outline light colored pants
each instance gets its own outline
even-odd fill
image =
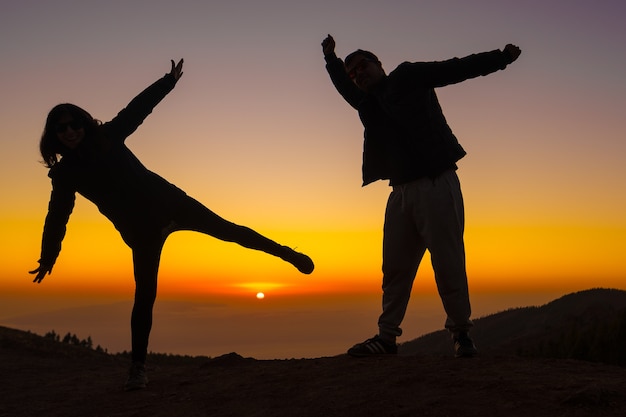
[[[402,334],[400,325],[405,315],[415,277],[420,263],[426,250],[429,249],[437,286],[447,317],[445,327],[453,332],[466,331],[472,326],[465,260],[465,254],[463,237],[464,227],[464,211],[463,200],[458,177],[455,171],[451,170],[445,172],[435,179],[423,178],[402,185],[394,186],[387,203],[384,227],[383,250],[383,310],[378,323],[380,336],[391,341]]]

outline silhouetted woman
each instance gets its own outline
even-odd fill
[[[146,168],[125,145],[126,138],[133,133],[154,108],[174,87],[182,74],[183,59],[176,64],[172,60],[171,71],[139,94],[117,116],[107,123],[101,123],[84,110],[72,104],[60,104],[54,107],[48,115],[40,144],[40,151],[52,182],[52,191],[44,227],[39,267],[29,273],[37,275],[33,281],[40,284],[46,274],[50,274],[59,254],[77,192],[95,204],[98,208],[114,225],[132,251],[136,288],[131,320],[132,344],[132,363],[126,385],[127,390],[146,388],[145,364],[154,303],[156,298],[158,268],[163,245],[169,234],[178,230],[192,230],[276,256],[292,264],[302,273],[310,274],[315,267],[309,257],[277,243],[246,227],[234,224],[220,217],[178,188]]]

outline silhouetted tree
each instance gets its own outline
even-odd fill
[[[60,340],[60,336],[53,330],[51,330],[44,335],[44,338],[50,339],[56,342],[59,342]]]

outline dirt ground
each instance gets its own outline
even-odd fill
[[[540,360],[501,356],[481,356],[470,359],[456,359],[450,356],[407,356],[357,359],[342,355],[328,358],[283,360],[256,360],[231,353],[213,359],[157,355],[151,357],[148,366],[149,386],[145,391],[123,392],[128,362],[126,357],[95,352],[82,354],[27,349],[17,344],[0,344],[0,417],[141,416],[287,416],[291,417],[324,416],[448,416],[567,417],[588,416],[626,416],[626,370],[620,367],[565,360]]]

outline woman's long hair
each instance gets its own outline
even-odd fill
[[[69,149],[60,142],[57,136],[56,127],[59,120],[63,117],[69,115],[74,121],[78,122],[83,126],[85,133],[85,139],[97,137],[99,128],[101,124],[100,120],[95,119],[85,110],[75,105],[68,103],[63,103],[55,106],[48,114],[40,143],[40,152],[45,166],[50,168],[59,162],[59,155],[63,155]]]

